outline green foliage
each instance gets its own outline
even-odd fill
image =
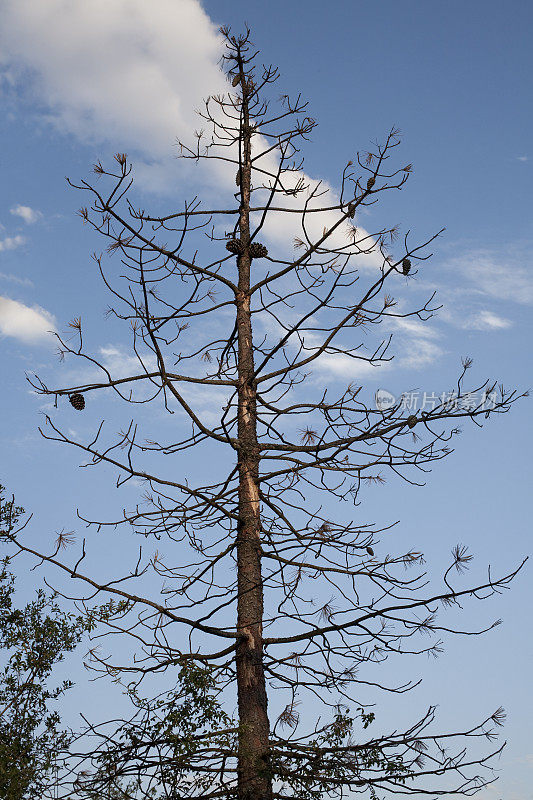
[[[67,752],[69,735],[60,729],[60,716],[48,706],[73,685],[68,680],[52,690],[46,686],[53,667],[75,648],[83,632],[92,632],[103,622],[123,617],[131,610],[129,601],[111,601],[87,611],[83,618],[63,613],[53,598],[39,590],[35,600],[20,609],[13,606],[15,576],[8,570],[10,558],[6,556],[0,563],[0,800],[28,800],[41,797],[53,780],[56,754]],[[191,769],[213,745],[235,751],[235,729],[231,720],[219,705],[217,683],[212,670],[188,660],[177,660],[175,666],[177,673],[174,689],[150,699],[142,698],[133,683],[125,690],[136,709],[135,717],[124,723],[91,759],[92,769],[79,771],[75,784],[76,796],[88,800],[130,800],[135,797],[176,798],[191,788]],[[10,542],[24,510],[4,498],[4,489],[0,485],[0,541]],[[159,767],[152,776],[146,774],[146,760],[157,753],[161,757]],[[194,780],[196,787],[207,789],[212,778],[204,773]]]
[[[191,796],[192,789],[206,791],[212,789],[213,775],[200,767],[207,753],[214,747],[219,753],[236,752],[236,729],[231,718],[222,710],[218,697],[217,681],[211,669],[186,660],[176,662],[177,678],[174,688],[150,699],[141,697],[135,685],[130,683],[126,692],[137,711],[135,718],[124,722],[113,736],[104,736],[102,749],[91,757],[93,769],[84,771],[76,786],[80,796],[89,799],[106,797],[128,800],[138,797],[171,800]],[[153,771],[145,765],[158,764]]]
[[[68,737],[59,727],[60,719],[56,711],[50,711],[49,705],[73,685],[67,680],[54,689],[47,688],[47,682],[55,664],[63,660],[64,653],[72,651],[79,640],[83,629],[83,622],[61,612],[53,597],[49,597],[40,589],[35,599],[23,608],[13,607],[13,599],[15,576],[9,571],[10,557],[4,557],[0,562],[0,797],[4,800],[23,800],[40,797],[54,768],[54,754],[67,745]],[[0,539],[8,540],[24,510],[4,498],[4,488],[0,485]]]
[[[400,756],[386,757],[378,743],[357,746],[354,739],[354,718],[348,715],[346,706],[338,705],[333,720],[306,743],[291,751],[274,749],[271,764],[273,781],[279,780],[293,792],[290,796],[302,800],[320,800],[333,794],[338,797],[339,785],[348,786],[361,791],[363,785],[368,791],[371,800],[380,800],[371,781],[371,775],[387,774],[399,784],[403,783],[411,774]],[[357,713],[364,731],[376,719],[373,712],[366,712],[360,707]],[[298,760],[298,769],[294,763],[295,756]]]

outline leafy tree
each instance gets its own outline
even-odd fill
[[[37,392],[57,398],[59,411],[47,417],[43,436],[79,448],[93,464],[107,464],[119,470],[118,486],[132,479],[146,483],[144,499],[115,520],[83,519],[100,530],[124,524],[140,537],[157,542],[165,552],[132,554],[132,565],[102,563],[98,573],[84,568],[87,542],[72,559],[32,548],[18,535],[12,541],[88,587],[87,610],[95,594],[112,598],[106,620],[110,634],[122,633],[135,649],[134,657],[116,660],[94,653],[92,667],[123,683],[135,707],[132,718],[88,723],[71,754],[76,780],[63,782],[65,797],[120,791],[133,798],[236,798],[246,799],[346,797],[351,790],[373,798],[385,792],[471,793],[491,780],[489,755],[470,755],[470,740],[491,737],[503,718],[500,709],[474,725],[439,733],[431,707],[405,730],[370,736],[369,691],[404,692],[418,683],[392,687],[379,680],[378,665],[392,655],[439,652],[442,607],[490,596],[508,584],[515,572],[468,586],[456,582],[472,557],[458,544],[440,582],[428,579],[422,554],[410,550],[391,555],[380,540],[389,529],[351,518],[347,503],[359,505],[365,485],[382,482],[386,470],[412,483],[449,452],[460,420],[479,421],[507,411],[518,396],[489,381],[470,389],[464,385],[471,360],[465,360],[454,391],[422,413],[407,413],[400,401],[378,405],[354,382],[339,391],[309,377],[324,360],[375,368],[391,359],[392,330],[399,320],[426,321],[433,314],[432,299],[410,310],[391,293],[407,291],[426,261],[431,240],[414,244],[390,225],[368,233],[360,227],[361,213],[386,193],[404,188],[413,167],[391,165],[399,140],[395,130],[367,153],[354,156],[341,171],[339,195],[330,196],[302,173],[299,146],[316,126],[300,98],[282,97],[282,109],[270,112],[268,92],[278,76],[274,67],[258,69],[247,32],[237,38],[224,28],[228,94],[208,98],[202,116],[212,133],[198,132],[195,146],[180,145],[182,157],[216,165],[228,179],[228,204],[207,209],[196,197],[162,215],[152,215],[134,205],[132,169],[125,154],[117,154],[113,166],[95,165],[98,182],[82,181],[78,187],[90,200],[79,213],[103,238],[121,265],[107,274],[101,255],[94,257],[113,302],[108,312],[129,329],[139,370],[117,375],[90,350],[79,317],[70,322],[75,337],[59,336],[61,355],[101,369],[101,379],[54,387],[36,377],[31,380]],[[137,417],[114,437],[100,421],[87,439],[73,437],[62,420],[71,411],[99,413],[98,393],[111,394],[136,408]],[[173,416],[166,441],[150,429],[156,416],[141,413],[147,403]],[[322,703],[328,716],[310,725],[296,710],[306,696],[310,713]],[[233,691],[238,702],[235,722],[219,710]],[[161,592],[143,590],[146,575],[162,579]],[[175,674],[183,665],[192,697],[187,699]],[[166,681],[166,691],[154,698],[147,681]],[[279,705],[276,723],[267,706],[268,697]],[[198,710],[204,702],[211,709],[207,717]],[[259,239],[266,233],[272,252]]]
[[[59,712],[50,710],[51,701],[57,701],[74,684],[67,679],[54,689],[46,688],[54,666],[63,660],[65,653],[73,651],[85,631],[94,632],[98,624],[112,619],[126,608],[126,604],[110,602],[74,619],[63,612],[53,597],[47,596],[41,588],[37,592],[37,598],[22,608],[14,608],[15,575],[7,570],[12,559],[6,555],[0,563],[0,651],[4,665],[0,673],[0,797],[4,800],[26,800],[40,796],[56,797],[57,785],[61,762],[60,755],[70,748],[71,753],[76,738],[71,731],[61,730]],[[157,697],[153,703],[148,704],[140,698],[133,685],[126,692],[139,713],[120,732],[120,738],[136,751],[148,737],[151,747],[163,742],[170,750],[174,773],[181,759],[190,764],[199,731],[213,731],[230,720],[213,697],[214,680],[209,671],[196,664],[186,662],[180,666],[175,689]],[[98,759],[98,770],[105,775],[106,800],[127,800],[138,787],[138,781],[125,782],[116,779],[112,753],[105,753]],[[0,541],[10,542],[26,526],[18,525],[25,510],[4,497],[5,487],[0,486]],[[90,780],[86,787],[85,774],[81,769],[76,778],[76,794],[81,798],[101,798],[100,788],[95,791]],[[66,536],[60,533],[60,546]]]
[[[189,661],[179,665],[176,684],[171,691],[166,691],[147,701],[141,697],[133,684],[128,687],[127,693],[135,709],[135,714],[121,726],[112,742],[92,755],[93,770],[84,770],[78,777],[75,788],[81,798],[98,798],[102,796],[124,800],[141,795],[145,797],[160,797],[162,786],[167,797],[186,797],[190,788],[190,771],[203,762],[205,743],[230,752],[236,730],[218,702],[214,677],[210,670]],[[147,766],[152,762],[154,752],[159,752],[159,767],[153,775],[149,769],[139,770],[139,760]],[[85,763],[85,754],[76,754]],[[91,733],[98,735],[98,728],[92,728]],[[207,787],[210,781],[204,779],[201,783]]]
[[[0,796],[5,800],[24,800],[41,796],[54,777],[55,757],[57,751],[65,748],[69,741],[67,733],[59,728],[60,718],[57,710],[51,711],[51,704],[60,698],[72,684],[67,679],[54,689],[47,688],[48,680],[55,665],[63,660],[64,654],[72,651],[80,639],[83,626],[80,619],[75,620],[62,612],[52,597],[46,596],[43,590],[38,590],[36,599],[21,608],[14,607],[13,602],[15,576],[9,570],[10,559],[7,555],[0,561]],[[4,497],[5,488],[0,485],[0,539],[9,539],[16,531],[23,509]]]

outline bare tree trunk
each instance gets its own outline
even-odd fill
[[[259,494],[258,479],[258,450],[256,434],[255,386],[250,383],[250,364],[253,368],[251,349],[251,331],[248,296],[239,304],[239,353],[244,363],[240,369],[239,402],[239,528],[237,534],[238,606],[237,629],[244,637],[238,645],[236,659],[240,732],[239,745],[239,800],[268,800],[272,797],[270,776],[266,773],[268,766],[269,727],[267,712],[267,701],[263,663],[262,619],[263,615],[263,591],[261,571]]]
[[[237,629],[244,637],[239,643],[236,655],[239,718],[238,791],[239,800],[272,800],[272,784],[269,768],[269,722],[267,712],[267,698],[263,662],[263,589],[260,552],[259,453],[257,437],[256,389],[253,352],[250,286],[251,257],[249,251],[250,228],[249,219],[251,175],[251,142],[247,96],[248,89],[242,62],[239,63],[243,98],[243,132],[240,174],[241,194],[241,206],[239,226],[243,251],[238,258],[239,281],[236,301],[237,309],[238,361],[239,521],[237,536],[238,609]]]

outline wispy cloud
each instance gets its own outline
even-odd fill
[[[397,369],[419,370],[435,363],[445,352],[438,342],[442,334],[433,326],[415,319],[402,318],[383,320],[380,338],[385,339],[390,332],[394,337],[392,349],[387,355],[394,355],[392,360],[372,364],[362,358],[358,359],[342,353],[336,354],[323,354],[312,364],[312,370],[317,380],[323,380],[324,376],[344,381],[381,379],[383,375]],[[378,344],[375,335],[366,342],[366,349],[361,351],[361,355],[368,357]],[[308,348],[319,345],[320,341],[318,335],[306,333],[305,342]],[[374,335],[369,331],[369,338]]]
[[[8,281],[15,284],[32,288],[34,287],[34,283],[30,279],[26,278],[21,278],[18,276],[8,273],[4,273],[0,272],[0,280]]]
[[[436,342],[431,341],[431,337],[419,336],[409,336],[395,339],[394,359],[377,364],[371,364],[366,361],[355,359],[343,354],[325,354],[316,360],[314,371],[317,378],[325,374],[345,382],[355,380],[381,380],[384,374],[397,369],[419,370],[434,364],[443,355],[444,351]]]
[[[491,331],[507,329],[513,325],[512,321],[500,316],[495,313],[488,310],[482,310],[474,314],[469,318],[463,319],[459,323],[459,327],[466,329]]]
[[[32,207],[21,205],[20,204],[10,209],[10,213],[23,219],[26,224],[32,224],[42,217],[42,213],[40,211],[30,208]]]
[[[149,352],[141,354],[142,360],[142,364],[137,356],[130,353],[120,346],[108,344],[99,348],[100,359],[103,366],[110,372],[114,379],[120,379],[128,376],[128,375],[143,374],[143,368],[149,371],[155,371],[157,363],[155,356]]]
[[[26,344],[43,343],[52,343],[52,337],[50,332],[56,329],[54,315],[37,305],[30,307],[9,298],[0,296],[0,335],[14,338]]]
[[[428,322],[410,318],[398,318],[389,320],[389,326],[394,336],[393,347],[396,356],[391,364],[393,368],[412,369],[422,369],[435,363],[443,355],[444,350],[436,341],[441,338],[441,333]]]
[[[156,367],[156,358],[148,351],[141,353],[142,364],[137,356],[122,345],[109,343],[98,348],[94,356],[103,369],[91,361],[69,355],[67,359],[68,366],[61,365],[61,382],[66,385],[79,386],[96,382],[108,382],[108,372],[114,380],[133,375],[139,375],[146,371],[154,371]],[[137,400],[142,394],[151,391],[140,381],[138,385],[134,385]]]
[[[531,266],[531,258],[526,251],[521,253],[516,249],[502,255],[485,250],[473,250],[449,261],[445,266],[449,272],[459,272],[474,293],[502,300],[528,305],[533,304],[533,270]],[[458,292],[462,291],[460,286]]]
[[[405,345],[397,349],[399,350],[395,363],[398,368],[415,369],[421,369],[429,366],[435,363],[444,353],[443,349],[435,343],[425,338],[413,338]]]
[[[325,354],[319,357],[315,362],[313,371],[317,380],[322,380],[324,375],[338,379],[345,383],[355,380],[367,379],[368,380],[382,378],[384,371],[391,370],[391,362],[386,362],[379,365],[373,365],[366,361],[357,359],[341,353],[339,354]]]
[[[394,332],[402,333],[418,339],[435,339],[439,338],[439,332],[429,324],[420,320],[412,318],[401,318],[391,319],[389,323]]]
[[[529,157],[525,155],[524,155],[516,157],[516,160],[521,162],[525,162],[529,161]]]
[[[12,250],[18,247],[23,245],[26,241],[24,236],[18,235],[12,237],[7,237],[0,240],[0,252],[8,250]]]

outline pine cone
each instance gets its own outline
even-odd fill
[[[371,190],[375,183],[375,179],[374,177],[370,177],[367,182],[367,190]]]
[[[353,219],[355,215],[355,207],[354,203],[349,203],[348,208],[348,216]]]
[[[262,258],[268,256],[268,251],[266,247],[261,243],[253,242],[250,246],[250,254],[251,258]]]
[[[226,244],[226,248],[229,252],[237,255],[242,253],[244,249],[243,242],[239,239],[230,239]]]
[[[84,410],[85,406],[85,399],[81,393],[74,393],[69,396],[69,401],[75,410],[79,411]]]
[[[240,75],[238,74],[234,76],[232,82],[232,86],[235,88],[238,84],[240,81]]]
[[[411,429],[415,427],[418,421],[417,417],[414,415],[412,415],[407,418],[407,423],[409,428]]]
[[[410,271],[411,267],[411,263],[410,259],[406,258],[404,258],[402,262],[402,271],[404,275],[408,275]]]

